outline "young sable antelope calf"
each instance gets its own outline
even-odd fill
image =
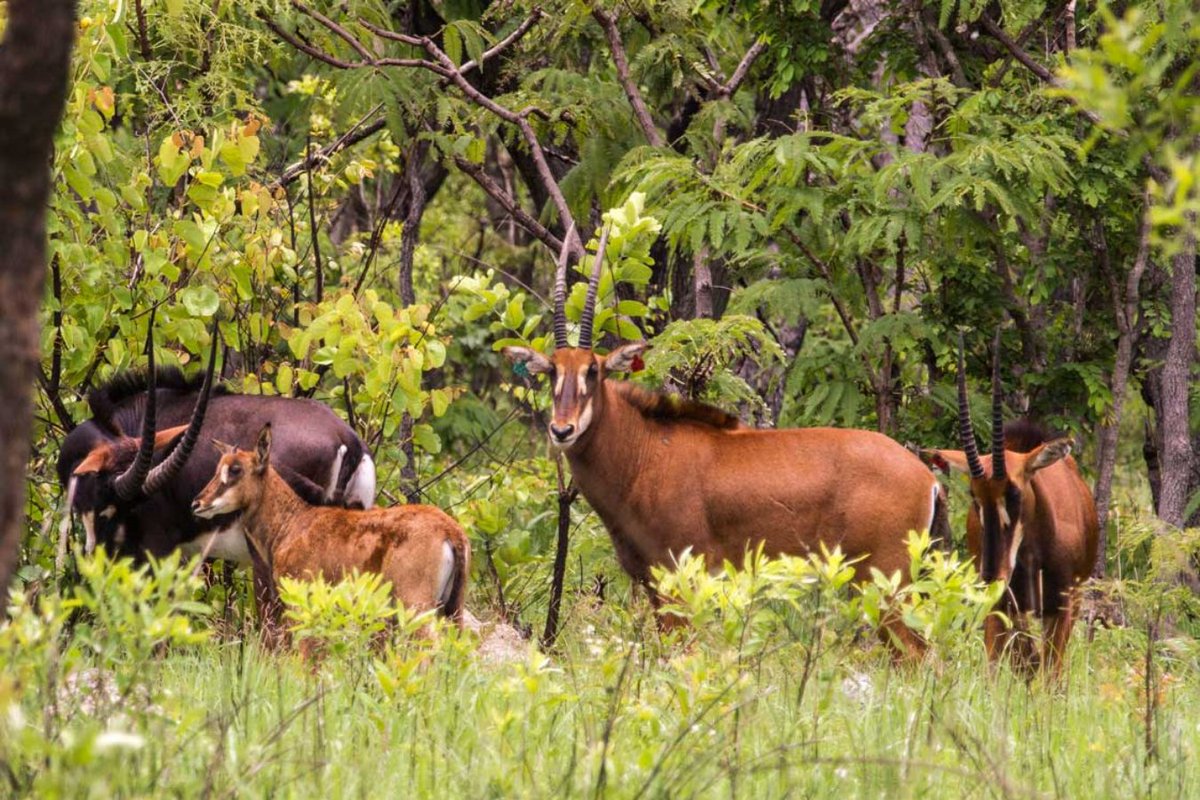
[[[442,510],[424,504],[362,510],[310,505],[298,496],[270,465],[271,428],[269,423],[260,432],[255,452],[250,452],[213,440],[221,455],[215,474],[193,503],[191,511],[202,518],[241,511],[243,527],[251,547],[260,553],[276,584],[280,578],[340,580],[355,570],[380,574],[392,584],[394,598],[416,613],[434,609],[461,625],[470,554],[469,542],[460,525]]]

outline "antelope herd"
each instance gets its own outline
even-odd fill
[[[967,517],[967,546],[983,578],[1006,586],[999,608],[1012,624],[993,613],[985,623],[985,645],[991,659],[1010,651],[1021,665],[1059,671],[1079,602],[1079,588],[1095,560],[1098,534],[1095,505],[1064,439],[1052,439],[1029,423],[1002,424],[998,345],[994,362],[992,453],[980,458],[970,422],[960,339],[958,379],[961,450],[925,449],[919,456],[879,432],[831,428],[768,430],[748,428],[724,411],[614,378],[639,367],[647,342],[620,343],[605,355],[595,352],[592,339],[596,298],[608,235],[604,230],[593,260],[576,347],[569,344],[565,307],[568,248],[558,258],[554,295],[554,351],[548,355],[527,347],[503,348],[520,374],[546,375],[553,395],[548,441],[567,458],[574,481],[607,528],[620,566],[661,605],[651,581],[653,567],[670,567],[685,550],[703,556],[713,568],[761,545],[766,555],[805,555],[825,546],[855,559],[861,579],[873,570],[908,578],[907,532],[923,529],[948,542],[947,494],[930,467],[969,474],[971,502]],[[470,560],[469,538],[450,516],[433,506],[375,507],[375,467],[361,438],[328,408],[310,400],[232,394],[213,385],[217,336],[202,382],[184,380],[178,370],[155,370],[152,319],[146,373],[123,373],[89,395],[93,418],[71,432],[63,444],[57,469],[71,509],[83,518],[89,550],[97,543],[133,557],[163,554],[176,548],[253,565],[260,613],[271,619],[275,582],[283,576],[339,579],[357,570],[379,573],[391,582],[395,599],[415,611],[429,610],[461,622]],[[898,621],[890,630],[902,653],[920,654],[923,642]],[[1030,614],[1043,620],[1044,640],[1039,654],[1024,630]],[[201,436],[215,446],[194,448]]]

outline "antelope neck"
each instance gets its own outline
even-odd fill
[[[292,489],[273,467],[268,467],[265,478],[266,484],[257,502],[248,506],[243,513],[246,535],[254,539],[256,544],[265,545],[266,551],[265,555],[272,555],[281,540],[287,536],[291,521],[301,514],[309,506]]]

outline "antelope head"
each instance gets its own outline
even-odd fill
[[[124,539],[124,515],[148,497],[162,490],[183,468],[195,446],[204,418],[212,386],[217,346],[217,327],[214,318],[212,347],[204,381],[188,424],[156,432],[157,387],[153,337],[154,315],[152,311],[147,335],[148,369],[147,395],[140,437],[122,435],[115,439],[98,442],[72,471],[70,493],[82,516],[87,533],[87,551],[98,541],[119,543]],[[166,450],[159,464],[154,465],[155,453]]]
[[[212,439],[212,444],[220,452],[220,459],[213,477],[192,503],[192,513],[199,517],[206,518],[242,511],[254,506],[259,502],[266,487],[267,470],[269,466],[271,442],[271,426],[269,422],[261,429],[255,451],[243,451],[234,446]]]
[[[548,429],[551,445],[565,452],[585,438],[593,422],[602,413],[604,400],[603,384],[608,373],[630,371],[639,368],[640,356],[650,346],[646,341],[622,344],[605,356],[596,354],[592,348],[592,335],[597,292],[609,234],[607,226],[602,232],[593,264],[580,324],[579,342],[572,348],[568,341],[565,311],[566,275],[569,251],[566,243],[570,240],[574,229],[572,225],[564,238],[564,244],[558,260],[554,296],[554,320],[555,350],[549,357],[531,348],[512,346],[503,348],[504,355],[531,374],[546,374],[549,378],[553,393],[553,410]]]
[[[1024,522],[1034,518],[1035,497],[1029,485],[1037,471],[1050,466],[1071,453],[1070,438],[1058,438],[1039,445],[1028,452],[1020,453],[1005,449],[1002,398],[999,374],[1000,364],[999,333],[994,348],[992,383],[992,447],[990,456],[980,457],[969,414],[961,334],[959,341],[957,377],[958,391],[959,430],[963,450],[927,450],[924,454],[933,465],[947,472],[951,469],[969,474],[972,499],[971,513],[978,522],[980,531],[981,577],[986,581],[1000,580],[1007,584],[1010,580],[1024,536]]]

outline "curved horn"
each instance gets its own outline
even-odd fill
[[[1002,479],[1006,477],[1002,391],[1000,380],[1000,349],[1001,341],[1000,332],[998,328],[995,339],[993,358],[992,391],[993,399],[992,454],[993,479]]]
[[[961,332],[959,336],[957,382],[958,394],[960,439],[967,461],[970,475],[974,478],[980,478],[984,476],[984,471],[979,459],[975,437],[971,423],[967,394],[965,375],[963,338]]]
[[[593,263],[593,271],[590,278],[580,323],[581,327],[578,346],[581,349],[591,349],[593,328],[594,310],[599,281],[603,267],[608,238],[611,226],[604,226]]]
[[[151,308],[147,334],[148,374],[147,397],[144,413],[141,439],[137,454],[131,466],[114,481],[114,488],[119,498],[127,501],[139,496],[153,459],[156,407],[156,395],[157,381],[153,337],[155,309]]]
[[[148,495],[157,491],[176,475],[187,461],[199,438],[212,388],[216,355],[218,347],[218,319],[214,317],[212,331],[212,342],[209,361],[203,383],[187,429],[184,434],[170,454],[163,462],[150,471],[143,488],[143,492]]]
[[[553,323],[556,349],[569,347],[567,336],[567,323],[565,311],[567,266],[570,252],[569,243],[574,235],[575,225],[573,219],[569,225],[563,240],[562,248],[557,263],[554,293]]]

